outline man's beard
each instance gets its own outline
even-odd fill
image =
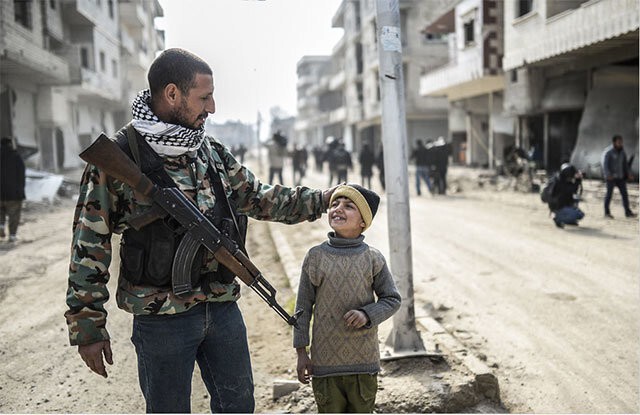
[[[183,99],[180,106],[174,110],[171,114],[171,118],[170,123],[182,126],[186,128],[197,130],[198,128],[194,124],[198,119],[199,117],[194,120],[190,120],[188,117],[188,113],[189,113],[187,104],[186,99]]]

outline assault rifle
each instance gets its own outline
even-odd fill
[[[184,235],[175,253],[172,271],[172,288],[175,295],[186,294],[192,290],[191,275],[191,266],[201,245],[211,252],[217,261],[226,267],[261,297],[281,317],[290,325],[295,327],[301,311],[291,316],[275,301],[276,291],[234,241],[223,233],[177,188],[161,188],[155,185],[121,149],[116,143],[102,133],[80,156],[83,160],[96,166],[113,178],[125,183],[154,202],[150,212],[129,221],[130,225],[136,229],[168,215],[180,224],[184,231]]]

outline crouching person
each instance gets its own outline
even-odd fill
[[[564,163],[561,167],[558,181],[551,196],[554,201],[554,205],[552,210],[554,214],[554,222],[558,228],[562,228],[566,225],[578,225],[578,221],[584,218],[585,214],[578,206],[582,189],[582,173],[569,163]]]

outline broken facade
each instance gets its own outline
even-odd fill
[[[135,0],[13,0],[0,2],[0,120],[0,135],[13,137],[19,144],[37,148],[39,152],[27,160],[30,165],[43,170],[56,171],[79,166],[82,162],[76,155],[101,132],[112,134],[130,117],[130,105],[135,94],[146,86],[146,71],[157,51],[164,48],[164,34],[154,27],[154,18],[163,14],[162,9],[157,1]]]

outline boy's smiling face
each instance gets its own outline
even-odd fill
[[[352,239],[358,238],[366,226],[359,210],[355,203],[346,197],[338,196],[332,203],[329,208],[328,215],[329,225],[335,232],[337,237]]]

